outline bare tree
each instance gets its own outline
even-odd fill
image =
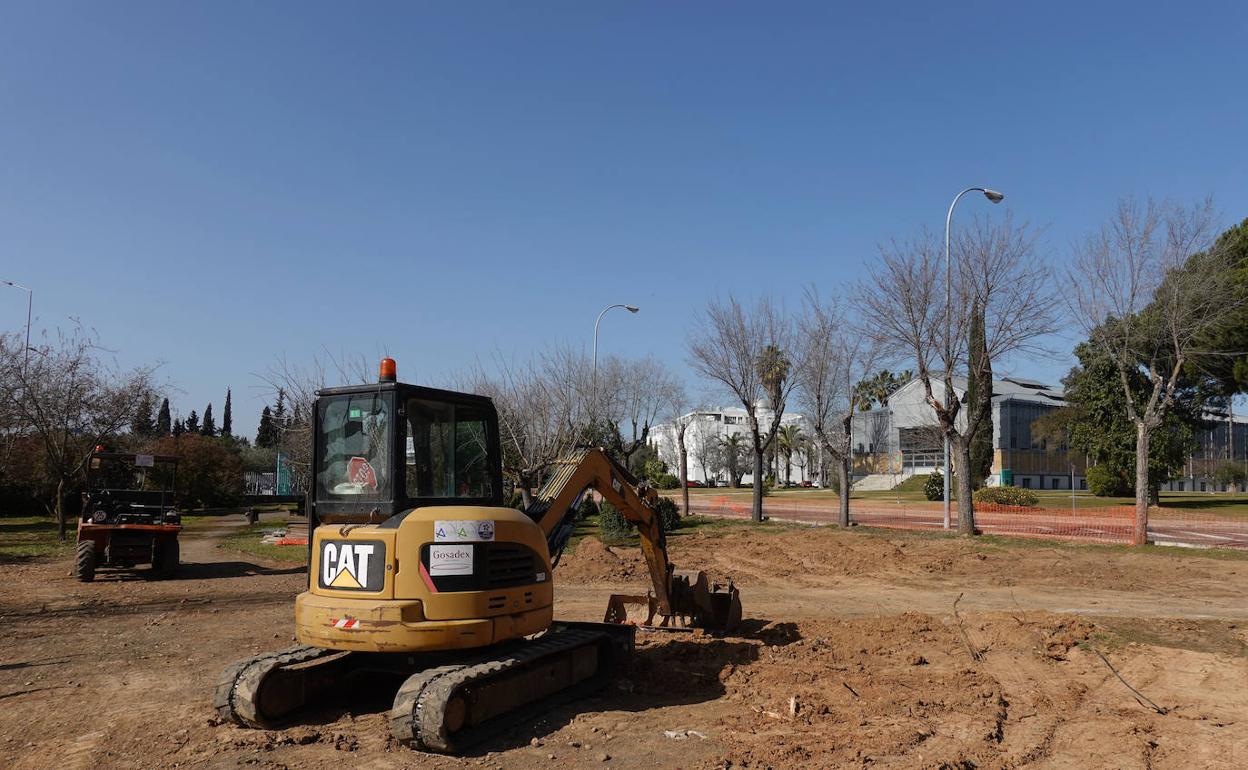
[[[693,457],[701,469],[703,478],[708,482],[717,478],[725,470],[724,453],[719,434],[715,427],[715,422],[698,408],[694,412],[687,429],[686,441]]]
[[[661,416],[669,412],[673,396],[684,391],[669,368],[652,356],[637,360],[630,360],[613,357],[607,359],[605,366],[600,368],[597,391],[601,400],[609,399],[602,406],[601,412],[620,428],[621,439],[620,451],[625,467],[629,467],[632,455],[646,443],[652,427]]]
[[[981,404],[965,405],[956,395],[958,381],[981,373],[968,371],[968,334],[973,304],[977,303],[985,319],[985,354],[977,360],[988,363],[1018,352],[1041,352],[1040,339],[1054,329],[1057,299],[1052,291],[1051,272],[1035,251],[1036,233],[1026,225],[1015,225],[1009,214],[997,222],[977,218],[973,226],[963,229],[953,249],[952,302],[946,308],[943,253],[935,238],[926,234],[908,242],[894,242],[881,248],[880,261],[859,291],[858,304],[861,316],[871,322],[873,334],[885,352],[913,360],[925,399],[935,414],[937,425],[953,446],[957,485],[958,525],[961,534],[975,534],[975,527],[970,474],[970,440],[987,411]],[[992,399],[988,389],[982,389],[979,398]]]
[[[1136,456],[1134,544],[1146,543],[1149,497],[1148,464],[1150,439],[1173,404],[1185,367],[1198,367],[1208,353],[1197,348],[1197,341],[1226,317],[1225,313],[1242,300],[1227,277],[1232,255],[1212,248],[1216,231],[1212,200],[1190,206],[1123,199],[1108,222],[1077,247],[1076,258],[1069,275],[1068,307],[1092,343],[1113,360],[1120,376],[1128,417],[1136,427]],[[1146,396],[1142,398],[1130,383],[1139,374],[1147,381]]]
[[[762,521],[763,459],[780,426],[787,398],[795,383],[795,366],[789,357],[793,346],[793,329],[789,318],[768,298],[763,298],[747,309],[731,295],[726,302],[712,300],[698,319],[687,343],[691,366],[703,377],[735,396],[745,409],[754,453],[752,520]],[[770,408],[770,414],[764,424],[759,409],[765,400]]]
[[[312,434],[313,412],[317,391],[327,387],[375,382],[377,375],[376,364],[366,360],[363,355],[335,355],[324,349],[305,363],[293,362],[284,355],[275,360],[266,371],[258,376],[262,383],[261,387],[270,392],[279,408],[273,414],[274,446],[284,457],[292,473],[292,488],[307,489],[310,484],[312,469]]]
[[[41,442],[46,471],[56,484],[51,508],[57,518],[59,537],[64,540],[66,533],[65,494],[69,485],[85,468],[96,446],[121,432],[129,423],[139,402],[152,391],[153,365],[124,370],[114,363],[93,332],[78,325],[67,332],[58,331],[55,338],[35,346],[27,364],[12,368],[7,377],[14,378],[19,387],[6,389],[7,409]]]
[[[834,301],[822,299],[813,288],[806,292],[803,313],[799,321],[800,352],[804,365],[797,381],[797,396],[818,442],[829,455],[837,468],[839,487],[839,525],[850,525],[849,495],[854,416],[865,403],[858,397],[859,385],[881,361],[881,344],[873,336],[863,333],[849,322]]]
[[[688,484],[688,470],[689,448],[687,444],[687,431],[696,419],[697,413],[691,410],[691,405],[685,387],[673,378],[666,390],[666,400],[664,411],[668,418],[678,455],[678,463],[679,479],[682,491],[683,516],[688,516],[690,512]]]

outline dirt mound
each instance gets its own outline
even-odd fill
[[[564,553],[555,572],[556,580],[568,582],[611,582],[632,581],[646,578],[645,566],[638,548],[621,548],[619,553],[591,535],[579,540],[574,549]]]
[[[1065,652],[1092,633],[1093,625],[1040,612],[1027,617],[979,616],[962,628],[958,619],[910,612],[895,617],[807,623],[767,623],[742,642],[669,643],[670,651],[655,650],[646,656],[649,671],[635,672],[653,682],[661,672],[685,674],[684,687],[716,680],[735,707],[714,726],[729,744],[721,767],[842,766],[1006,767],[1032,751],[1030,719],[1051,725],[1087,691],[1082,687],[1059,689],[1034,697],[1018,691],[1020,671],[1027,679],[1028,694],[1067,665]],[[1015,745],[1015,727],[1026,726]],[[993,654],[1011,662],[999,667]],[[1012,708],[1017,699],[1027,708]]]

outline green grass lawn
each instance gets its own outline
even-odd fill
[[[12,563],[38,558],[56,558],[72,554],[76,546],[75,521],[67,522],[66,540],[62,543],[57,534],[57,524],[55,520],[44,516],[0,518],[0,563]]]
[[[307,547],[302,545],[287,545],[281,546],[262,543],[261,540],[265,532],[281,528],[273,523],[262,522],[239,529],[223,538],[217,546],[222,549],[239,552],[276,562],[287,564],[307,564]]]

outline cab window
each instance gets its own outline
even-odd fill
[[[406,493],[409,498],[488,498],[492,496],[492,476],[490,472],[488,424],[486,412],[479,407],[411,398],[407,403],[407,433],[405,443]]]

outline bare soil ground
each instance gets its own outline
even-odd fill
[[[298,768],[611,767],[764,768],[769,767],[1138,768],[1248,767],[1248,560],[1120,549],[997,543],[820,528],[761,533],[742,528],[672,538],[673,562],[736,578],[748,618],[739,632],[724,639],[655,632],[641,635],[635,659],[617,684],[599,696],[545,712],[465,758],[429,757],[391,743],[384,718],[391,694],[344,682],[342,697],[282,731],[252,731],[216,722],[210,690],[222,667],[239,657],[292,644],[293,598],[305,582],[303,569],[254,564],[215,547],[235,523],[222,520],[184,533],[184,575],[175,581],[148,580],[144,574],[104,573],[93,585],[74,582],[67,559],[0,565],[0,766],[15,768]],[[644,588],[644,573],[635,549],[609,549],[586,538],[556,571],[560,617],[599,620],[609,593]]]

